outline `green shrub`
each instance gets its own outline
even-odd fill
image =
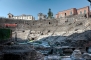
[[[11,30],[9,29],[1,29],[0,27],[0,40],[5,40],[10,38],[11,36]]]

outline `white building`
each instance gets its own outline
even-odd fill
[[[39,13],[38,16],[38,20],[46,19],[47,16],[42,13]]]
[[[29,20],[35,20],[35,18],[31,15],[27,15],[23,14],[19,16],[14,16],[13,14],[9,13],[8,16],[8,18],[14,19],[18,19]]]

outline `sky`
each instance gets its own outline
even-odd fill
[[[52,13],[53,11],[54,18],[56,14],[60,11],[66,10],[72,8],[77,8],[77,9],[87,6],[91,5],[90,4],[87,0],[0,0],[0,16],[3,17],[8,17],[8,15],[6,14],[11,13],[15,16],[21,15],[24,14],[29,15],[33,15],[37,21],[38,17],[38,13],[40,13],[40,12],[47,15],[49,8],[51,8]]]

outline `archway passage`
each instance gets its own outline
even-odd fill
[[[21,60],[21,57],[19,55],[9,54],[5,54],[3,58],[3,60],[8,60],[6,59],[11,60]]]

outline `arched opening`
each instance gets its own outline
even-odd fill
[[[50,21],[49,24],[51,24]]]
[[[41,35],[44,35],[42,32]]]
[[[24,30],[21,32],[26,32]]]
[[[48,30],[48,34],[50,31],[51,30]]]
[[[31,40],[35,40],[35,38],[31,38]]]

